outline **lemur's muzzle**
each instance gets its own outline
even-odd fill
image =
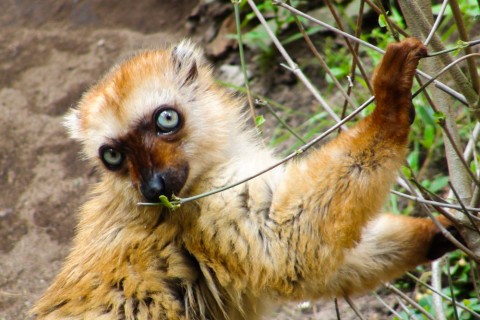
[[[139,189],[143,196],[148,202],[155,203],[160,202],[159,197],[163,195],[170,199],[174,195],[179,195],[179,194],[184,186],[188,176],[189,169],[188,164],[183,163],[176,167],[171,167],[161,170],[151,170],[154,172],[144,172],[141,175]]]

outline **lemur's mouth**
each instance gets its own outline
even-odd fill
[[[153,203],[157,203],[161,201],[159,199],[161,195],[171,198],[173,194],[178,195],[184,186],[188,176],[189,169],[188,164],[184,164],[177,168],[169,168],[165,170],[152,172],[151,174],[143,175],[139,187],[139,189],[146,201]]]

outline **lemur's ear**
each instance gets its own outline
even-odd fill
[[[198,67],[204,63],[203,59],[203,55],[200,49],[197,48],[190,40],[186,39],[181,42],[173,48],[171,53],[172,57],[173,65],[175,71],[178,75],[182,82],[182,85],[187,85],[195,81],[198,76]]]
[[[80,114],[79,110],[75,109],[73,109],[65,116],[63,124],[68,131],[70,137],[76,140],[81,140],[81,136]]]

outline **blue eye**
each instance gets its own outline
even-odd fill
[[[160,133],[171,133],[175,131],[180,127],[181,121],[179,113],[175,110],[171,108],[167,108],[159,110],[155,113],[155,123]]]
[[[107,168],[111,170],[116,170],[120,169],[123,163],[124,159],[124,154],[119,151],[111,147],[107,146],[104,146],[100,148],[100,155],[101,159]]]

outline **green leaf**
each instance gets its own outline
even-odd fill
[[[419,163],[420,151],[419,153],[418,143],[415,143],[414,146],[414,150],[407,156],[407,160],[410,166],[410,167],[415,174],[418,173],[419,167]]]
[[[433,113],[433,117],[436,123],[441,123],[445,121],[446,117],[444,113],[437,111]]]
[[[330,70],[333,75],[338,79],[340,79],[348,75],[349,71],[347,68],[348,66],[344,65],[346,66],[335,67],[331,67]],[[331,77],[327,77],[327,80],[331,79],[330,78]],[[329,80],[331,81],[333,80]]]
[[[383,28],[387,27],[387,24],[385,15],[381,14],[380,14],[378,19],[378,23],[381,28]]]
[[[429,187],[429,191],[435,193],[446,187],[448,185],[449,177],[447,176],[442,176],[434,179],[431,183]]]
[[[406,166],[402,166],[402,169],[401,167],[402,172],[406,178],[410,180],[412,178],[412,174],[411,170],[407,167]]]
[[[433,117],[432,119],[432,114],[422,105],[417,106],[415,109],[417,115],[422,121],[424,123],[427,125],[434,126],[435,124]]]
[[[425,148],[429,149],[433,144],[435,140],[435,127],[428,125],[425,127],[424,134],[422,144]]]
[[[471,161],[470,168],[472,171],[473,172],[477,172],[477,170],[476,161],[472,160],[474,161]]]
[[[256,116],[255,121],[255,123],[257,127],[261,127],[266,121],[266,120],[263,115],[258,115],[260,116]]]

